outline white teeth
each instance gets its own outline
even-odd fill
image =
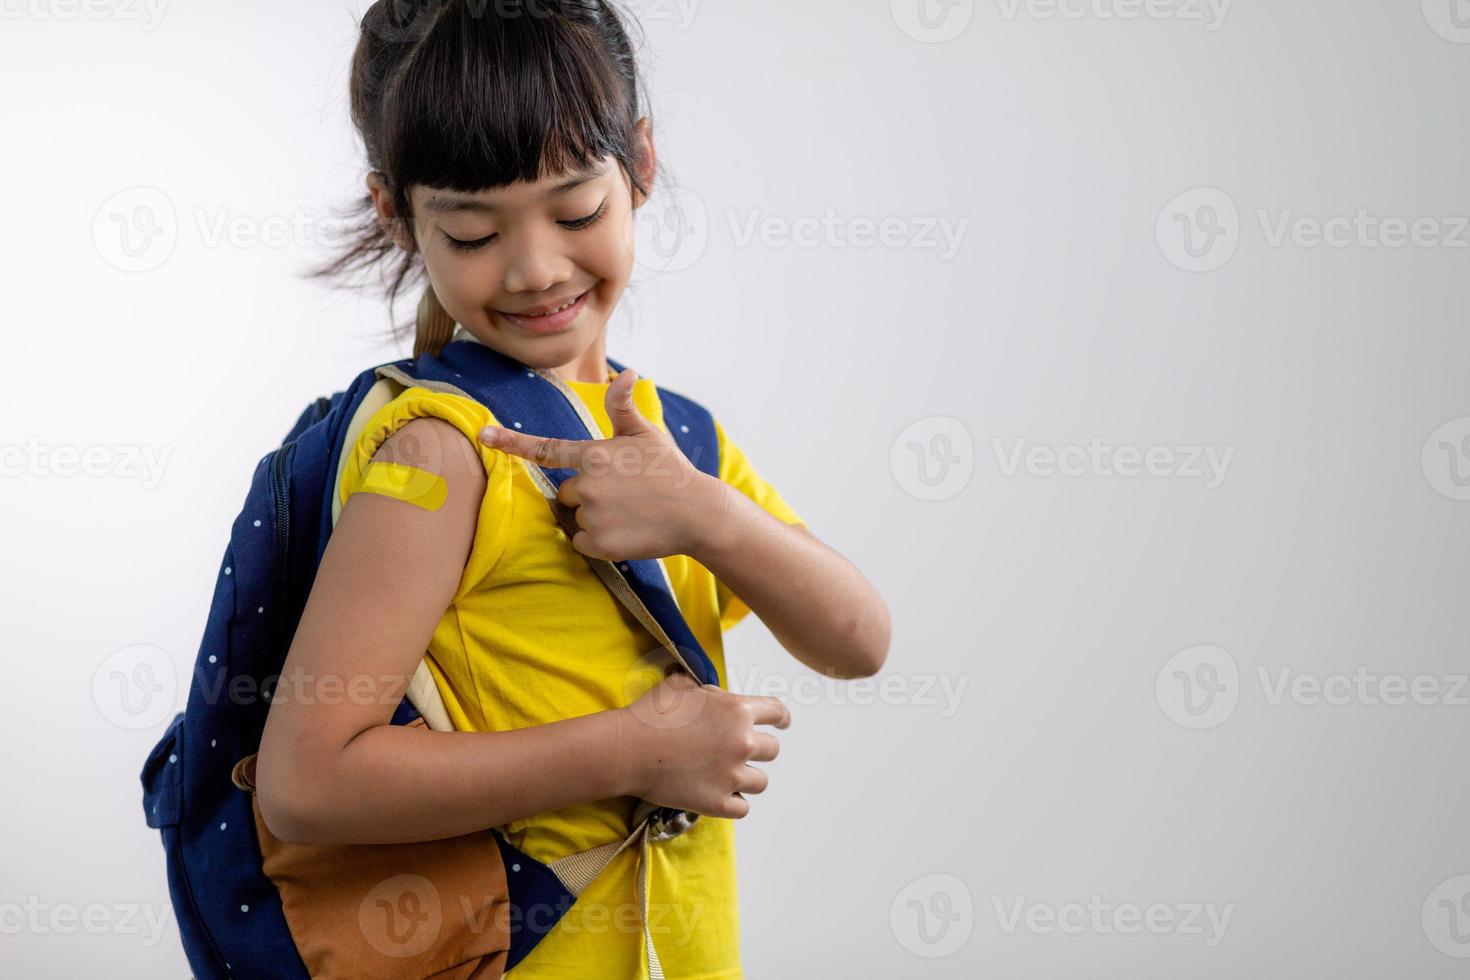
[[[554,310],[544,314],[523,314],[521,315],[530,318],[538,318],[553,315],[566,309],[575,304],[580,297],[580,295],[571,301]]]

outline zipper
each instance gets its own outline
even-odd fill
[[[294,453],[295,441],[284,445],[277,450],[272,461],[271,482],[275,513],[276,553],[276,591],[278,601],[286,597],[286,572],[289,561],[290,517],[289,496],[289,481],[286,471],[286,464]]]

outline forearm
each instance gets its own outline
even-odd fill
[[[693,556],[750,607],[793,656],[814,670],[839,678],[869,676],[881,669],[890,643],[891,625],[886,605],[874,587],[851,562],[801,527],[783,523],[731,486],[716,482],[720,490],[710,489],[717,501]]]
[[[632,773],[625,743],[621,708],[545,724],[500,732],[439,732],[417,727],[383,725],[368,729],[349,741],[331,761],[298,779],[290,792],[294,806],[283,806],[277,836],[311,844],[385,843],[413,842],[467,834],[546,811],[626,794]],[[263,801],[262,814],[272,823]]]

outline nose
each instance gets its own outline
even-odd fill
[[[563,254],[549,234],[538,235],[533,233],[521,236],[508,251],[511,256],[505,270],[505,290],[511,293],[543,293],[571,279],[574,273],[573,263]]]

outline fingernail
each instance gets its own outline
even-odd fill
[[[483,442],[490,444],[494,444],[498,439],[500,431],[499,427],[493,426],[487,426],[481,430],[480,437]]]

